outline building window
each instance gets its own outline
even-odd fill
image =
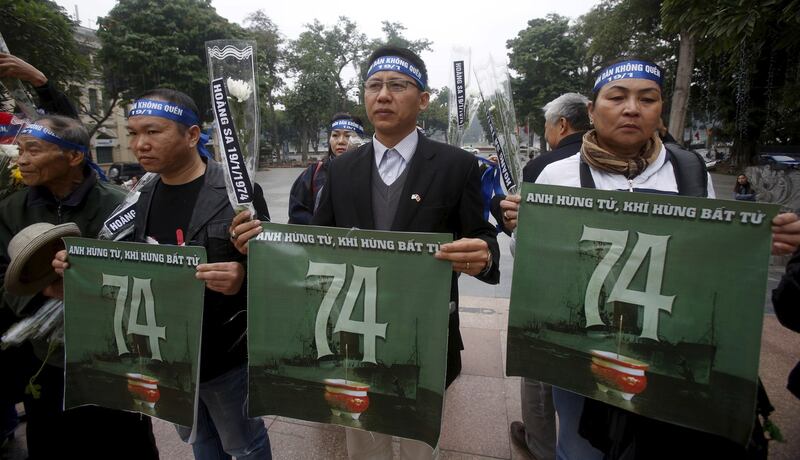
[[[90,87],[89,92],[89,113],[94,114],[98,114],[98,106],[99,108],[98,99],[98,93],[96,89]]]
[[[73,105],[75,107],[81,107],[82,104],[81,99],[81,88],[76,85],[70,85],[67,91],[67,95],[69,100]]]
[[[113,151],[113,147],[107,146],[97,146],[96,149],[96,163],[100,164],[111,163],[113,162],[113,157],[112,153]]]
[[[102,97],[102,105],[104,113],[104,114],[109,112],[111,108],[111,101],[108,97],[108,93],[107,93],[103,90]]]

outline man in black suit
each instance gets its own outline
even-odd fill
[[[408,49],[385,47],[375,51],[369,58],[370,66],[365,85],[366,112],[375,129],[373,141],[341,156],[331,162],[326,186],[323,190],[319,207],[312,220],[315,225],[399,231],[452,233],[456,241],[442,246],[436,257],[453,263],[449,325],[447,385],[454,380],[461,368],[460,350],[464,348],[459,331],[457,278],[461,272],[491,284],[499,283],[499,253],[495,230],[483,219],[479,169],[474,157],[460,149],[424,138],[416,129],[417,115],[429,105],[429,94],[426,90],[427,73],[423,61]],[[391,458],[391,436],[348,429],[348,451],[351,458],[385,458]],[[430,448],[415,442],[401,442],[401,457],[418,458],[431,457]],[[449,308],[443,304],[435,308]]]
[[[565,93],[550,102],[543,107],[545,117],[544,136],[552,151],[539,156],[526,164],[523,170],[523,181],[533,183],[545,167],[549,164],[576,154],[581,149],[583,135],[591,128],[587,110],[588,98],[578,93]],[[515,222],[509,224],[507,219],[516,216],[515,206],[502,207],[502,202],[506,196],[500,195],[493,198],[491,208],[493,215],[505,233],[510,234],[515,226]]]
[[[312,225],[412,232],[440,232],[453,234],[455,241],[443,245],[434,257],[452,262],[451,291],[446,382],[448,386],[459,374],[461,367],[460,351],[464,348],[459,329],[457,279],[461,272],[491,284],[499,283],[499,252],[495,230],[483,217],[479,167],[473,155],[454,147],[427,139],[416,128],[418,113],[428,107],[430,95],[426,90],[427,73],[424,62],[410,50],[383,46],[369,57],[370,67],[366,77],[364,96],[367,114],[375,129],[372,141],[331,161],[319,205],[312,219]],[[351,459],[392,459],[391,435],[347,429],[348,454]],[[248,240],[260,233],[260,221],[251,219],[246,211],[236,216],[231,225],[231,237],[239,252],[246,253]],[[421,442],[402,440],[400,444],[401,458],[432,458],[431,448]],[[443,304],[434,308],[449,308]]]

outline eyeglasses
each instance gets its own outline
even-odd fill
[[[386,85],[389,91],[393,93],[398,93],[403,92],[411,85],[416,88],[416,83],[412,81],[403,79],[392,79],[384,81],[375,79],[373,80],[368,80],[365,84],[365,91],[368,93],[377,93],[381,91],[384,85]]]

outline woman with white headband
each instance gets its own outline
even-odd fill
[[[296,180],[293,185],[290,192],[289,213],[289,224],[309,224],[314,213],[320,192],[325,184],[327,176],[327,171],[330,160],[360,145],[364,132],[362,120],[344,112],[334,114],[329,127],[329,138],[328,157],[307,167]]]

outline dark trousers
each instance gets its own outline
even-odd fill
[[[34,383],[41,385],[41,393],[38,399],[26,394],[24,400],[27,416],[27,439],[29,460],[68,458],[95,459],[158,459],[158,452],[153,434],[150,418],[143,415],[93,406],[87,406],[63,411],[64,369],[46,365]]]

